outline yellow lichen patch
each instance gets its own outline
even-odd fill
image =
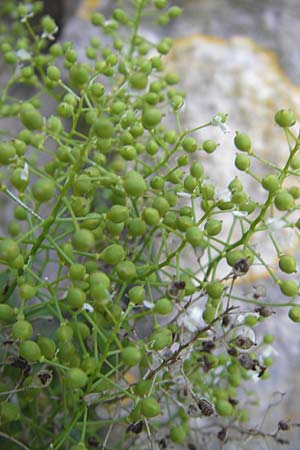
[[[85,20],[89,20],[92,12],[93,12],[100,7],[101,1],[102,0],[83,0],[81,3],[80,7],[77,14],[78,16],[79,17]]]

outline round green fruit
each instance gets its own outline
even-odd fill
[[[275,205],[277,209],[281,211],[285,211],[289,210],[293,207],[294,203],[294,199],[292,195],[289,192],[285,190],[276,194],[275,199]]]
[[[187,435],[185,428],[182,426],[177,426],[177,427],[170,430],[170,438],[173,442],[177,444],[182,445],[184,444],[186,437],[186,433]]]
[[[82,369],[78,368],[73,368],[69,369],[66,375],[66,382],[69,387],[74,388],[80,388],[84,387],[87,383],[88,382],[88,378],[86,374]]]
[[[93,249],[95,245],[95,238],[93,234],[90,230],[84,229],[80,229],[76,231],[75,232],[72,238],[72,243],[74,247],[77,251],[87,252]]]
[[[140,304],[144,301],[146,297],[145,290],[142,286],[135,286],[128,291],[128,296],[131,302],[135,304]]]
[[[117,264],[125,258],[125,253],[124,249],[121,245],[117,244],[111,244],[104,249],[100,256],[101,258],[106,264],[115,265]]]
[[[217,413],[221,416],[227,417],[231,415],[232,415],[234,410],[232,406],[228,401],[223,399],[220,399],[216,401],[215,406]]]
[[[280,282],[280,289],[283,294],[289,297],[294,297],[298,292],[298,287],[297,283],[293,280],[285,280]]]
[[[296,306],[298,305],[294,306],[290,309],[288,314],[290,319],[294,322],[299,323],[300,321],[300,306]]]
[[[161,411],[159,403],[153,398],[149,397],[148,397],[141,400],[141,412],[145,417],[149,418],[154,417],[160,414]]]
[[[224,290],[224,287],[222,283],[215,281],[213,282],[212,282],[208,285],[207,285],[206,289],[208,296],[214,299],[220,299]]]
[[[142,352],[136,347],[132,346],[128,346],[123,349],[121,353],[121,358],[124,364],[129,365],[127,366],[132,367],[138,365],[142,358]]]
[[[144,110],[142,114],[142,122],[143,126],[147,129],[151,129],[158,125],[160,122],[162,117],[162,113],[160,110],[155,108],[150,107],[145,109]]]
[[[204,234],[199,228],[195,226],[190,226],[186,231],[186,240],[194,247],[201,246],[201,245],[203,242]]]
[[[280,184],[279,177],[274,174],[269,174],[262,179],[262,185],[264,188],[265,189],[270,192],[274,192],[279,188]]]
[[[20,250],[18,244],[13,240],[9,238],[6,238],[0,241],[0,259],[5,261],[5,262],[9,263],[19,256],[20,252]]]
[[[34,183],[32,187],[32,191],[34,199],[41,203],[49,201],[50,199],[54,197],[55,191],[55,184],[52,180],[44,178],[38,180]]]
[[[9,322],[13,319],[15,314],[14,310],[10,305],[4,304],[0,304],[0,321]]]
[[[47,337],[43,336],[40,336],[37,341],[37,343],[40,349],[43,356],[48,359],[51,360],[55,357],[56,347],[56,346],[55,342],[51,339]]]
[[[18,420],[20,416],[19,410],[16,404],[15,403],[7,402],[1,402],[0,407],[0,412],[1,422],[6,423]]]
[[[131,280],[136,277],[137,273],[136,272],[136,266],[130,261],[125,261],[118,263],[116,266],[116,271],[119,277],[122,281],[126,281]]]
[[[15,339],[22,339],[26,340],[30,338],[33,332],[33,329],[31,323],[25,320],[19,320],[13,324],[12,327],[12,337]]]
[[[295,115],[293,111],[289,109],[282,109],[275,113],[275,121],[279,126],[284,128],[293,126],[296,122],[296,120]]]
[[[23,125],[30,130],[38,130],[42,129],[43,123],[43,118],[40,112],[33,107],[27,107],[29,106],[26,107],[21,109],[20,114],[20,118]]]
[[[236,133],[236,135],[234,139],[234,143],[237,148],[242,151],[249,152],[251,149],[251,142],[250,138],[247,134],[243,133]]]
[[[132,197],[137,197],[142,196],[145,192],[147,188],[147,185],[143,177],[139,172],[134,171],[130,171],[125,175],[124,180],[124,188],[128,195]]]
[[[173,309],[173,305],[171,300],[167,298],[160,298],[162,299],[158,299],[155,303],[154,312],[161,315],[167,315],[171,313]]]
[[[279,261],[279,266],[282,271],[289,274],[296,272],[296,262],[295,257],[287,255],[281,255]]]
[[[66,299],[68,303],[72,308],[76,308],[78,309],[82,308],[83,305],[86,299],[86,295],[85,292],[80,289],[76,287],[71,287],[68,291]]]
[[[42,355],[40,348],[38,344],[32,341],[28,340],[22,342],[19,347],[19,353],[21,357],[30,362],[39,361]]]

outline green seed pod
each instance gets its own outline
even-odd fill
[[[104,249],[100,256],[103,261],[107,264],[115,265],[117,264],[125,258],[125,252],[122,246],[118,244],[111,244]]]
[[[141,412],[145,417],[149,418],[154,417],[160,414],[161,411],[159,403],[153,398],[152,397],[148,397],[141,400]]]
[[[27,283],[23,283],[18,286],[18,291],[21,298],[25,300],[28,300],[34,297],[36,293],[37,289],[36,287]]]
[[[154,350],[158,351],[170,346],[172,343],[172,335],[171,331],[167,328],[159,328],[154,330],[149,339],[153,346]]]
[[[203,242],[204,236],[204,234],[198,227],[194,226],[190,226],[186,231],[186,238],[189,243],[194,247],[201,246]]]
[[[146,224],[147,224],[150,226],[157,226],[160,222],[160,216],[158,211],[157,210],[157,209],[152,208],[148,207],[150,208],[145,208],[142,213],[142,217]]]
[[[74,263],[76,264],[71,265],[69,269],[70,278],[74,281],[82,280],[84,278],[86,271],[86,269],[84,265],[78,263]]]
[[[142,90],[146,88],[148,83],[148,75],[142,72],[135,72],[130,75],[129,82],[131,88],[138,90]]]
[[[216,149],[218,145],[215,141],[211,140],[205,140],[202,145],[203,150],[207,153],[213,153]]]
[[[296,120],[295,115],[293,111],[289,109],[282,109],[275,113],[275,121],[280,127],[284,127],[284,128],[293,126],[296,122]]]
[[[213,281],[215,282],[211,282],[208,286],[207,284],[206,289],[208,296],[214,299],[220,299],[223,293],[224,289],[224,287],[222,283],[217,281]]]
[[[236,177],[229,183],[228,187],[232,194],[233,193],[237,191],[243,191],[243,186],[240,180]]]
[[[87,83],[89,80],[89,73],[85,64],[75,64],[71,67],[69,75],[71,83],[76,86],[80,87]]]
[[[97,136],[104,139],[108,139],[113,137],[115,132],[114,126],[110,119],[104,117],[97,119],[94,125],[94,130]]]
[[[135,304],[142,304],[146,297],[145,290],[142,286],[135,286],[128,291],[128,296],[131,302]]]
[[[153,380],[145,380],[141,379],[135,386],[134,389],[135,393],[141,397],[147,396],[149,393],[151,389],[153,382]]]
[[[154,312],[161,315],[167,315],[171,313],[173,309],[173,305],[171,300],[167,298],[160,298],[162,299],[158,299],[155,303]]]
[[[176,226],[180,231],[185,232],[190,228],[193,227],[194,229],[194,222],[192,218],[187,216],[181,216],[176,218]],[[196,234],[196,232],[191,232],[191,236],[193,233]],[[192,238],[189,234],[190,238],[191,240]],[[199,236],[199,233],[198,234]]]
[[[27,340],[23,342],[22,342],[19,347],[19,353],[21,357],[30,362],[39,361],[42,355],[41,351],[37,343]]]
[[[300,306],[296,305],[297,306],[293,306],[289,311],[289,315],[288,313],[290,319],[294,322],[299,323],[300,321]]]
[[[175,443],[181,445],[183,445],[185,441],[187,433],[186,432],[185,428],[182,426],[177,426],[176,428],[172,428],[170,431],[170,439]]]
[[[198,147],[198,143],[197,143],[196,139],[195,139],[191,137],[185,137],[182,142],[182,146],[185,151],[189,153],[192,153],[196,151]]]
[[[282,271],[286,273],[293,273],[297,271],[296,268],[296,262],[295,257],[287,255],[281,255],[279,261],[279,266]]]
[[[55,334],[57,339],[62,342],[65,343],[71,341],[73,337],[73,330],[71,326],[67,324],[61,324],[57,329]]]
[[[221,416],[227,417],[233,414],[234,410],[232,406],[227,400],[220,399],[216,401],[215,406],[217,413]]]
[[[238,154],[235,159],[235,164],[236,168],[242,171],[246,171],[250,166],[250,160],[248,156],[244,154]]]
[[[20,118],[23,125],[30,130],[38,130],[42,129],[43,125],[43,118],[40,112],[33,107],[31,106],[32,107],[25,106],[27,107],[22,108],[20,112]]]
[[[129,234],[130,234],[134,237],[142,236],[145,234],[146,230],[146,223],[141,219],[137,218],[135,219],[130,219],[127,223]]]
[[[161,217],[162,217],[169,211],[170,207],[170,206],[167,200],[163,197],[161,196],[157,196],[153,202],[152,207],[156,209]]]
[[[190,174],[198,180],[202,177],[204,173],[204,169],[201,163],[197,162],[193,162],[191,167],[190,170]]]
[[[81,309],[86,299],[86,295],[85,292],[80,289],[76,287],[70,287],[68,291],[66,298],[66,300],[71,307],[74,308]]]
[[[216,308],[208,305],[205,309],[202,316],[204,321],[209,324],[210,323],[215,319],[216,315]]]
[[[19,420],[20,414],[19,410],[16,404],[15,403],[1,402],[0,407],[0,412],[1,422],[4,423],[8,423],[14,421]]]
[[[72,238],[72,243],[74,247],[77,251],[87,252],[93,249],[95,245],[95,238],[93,234],[90,230],[82,229],[76,230]]]
[[[56,82],[60,80],[61,74],[61,72],[59,68],[53,65],[48,67],[46,73],[47,73],[47,77],[52,81]]]
[[[237,261],[244,258],[244,254],[242,250],[233,250],[226,254],[226,258],[227,264],[233,267]]]
[[[135,264],[130,261],[124,261],[119,263],[116,266],[116,271],[120,279],[125,282],[131,280],[137,276]]]
[[[147,185],[143,177],[139,172],[133,171],[128,171],[124,178],[124,188],[128,195],[132,197],[137,197],[142,196],[145,192],[147,188]]]
[[[107,217],[108,219],[115,223],[119,223],[127,221],[129,218],[129,210],[126,206],[118,205],[113,205],[109,211],[108,210]]]
[[[20,250],[18,244],[13,240],[9,238],[4,238],[4,239],[0,241],[0,260],[2,260],[8,263],[12,262],[13,260],[19,256],[20,252]]]
[[[96,308],[100,312],[102,311],[103,307],[103,305],[108,303],[110,299],[110,294],[107,288],[102,284],[98,283],[99,284],[93,284],[90,288],[90,293],[92,298],[96,303],[97,301]]]
[[[37,341],[37,343],[40,349],[43,356],[48,359],[51,360],[55,357],[56,347],[56,346],[55,342],[51,339],[47,337],[43,336],[40,336]]]
[[[155,176],[151,179],[150,184],[151,188],[157,190],[163,190],[165,184],[165,180],[161,177],[159,176]]]
[[[242,151],[249,152],[250,152],[251,148],[251,142],[250,137],[246,134],[237,132],[235,137],[234,139],[234,143],[237,148]]]
[[[213,219],[208,219],[204,227],[206,231],[209,236],[214,236],[220,233],[220,232],[222,228],[222,221],[217,220]]]
[[[121,358],[123,363],[128,366],[131,367],[138,365],[142,358],[142,353],[139,348],[138,348],[134,346],[128,346],[123,349],[121,353]]]
[[[17,340],[18,339],[22,339],[26,340],[30,338],[33,332],[33,329],[31,323],[25,320],[19,320],[13,324],[12,327],[12,335],[13,339]]]
[[[83,361],[81,365],[82,370],[87,374],[95,374],[97,370],[98,366],[98,363],[96,358],[91,356],[83,358]]]
[[[79,321],[75,321],[70,323],[71,326],[75,335],[75,338],[78,338],[78,334],[84,340],[88,338],[91,334],[89,327],[83,322]]]
[[[142,115],[142,123],[145,129],[151,129],[153,128],[159,124],[162,118],[162,112],[158,109],[151,107],[144,109]]]
[[[298,292],[298,287],[297,283],[293,280],[283,280],[285,281],[281,281],[279,286],[282,293],[286,296],[290,297],[294,297]]]
[[[9,305],[5,304],[0,304],[0,321],[9,322],[11,322],[15,315],[14,309]]]
[[[35,200],[41,203],[46,202],[53,198],[55,194],[55,184],[52,180],[45,178],[37,180],[33,185],[32,188],[33,198],[34,196]]]
[[[280,182],[277,175],[273,174],[269,174],[262,179],[262,185],[264,188],[265,189],[270,192],[275,192],[280,186]]]
[[[76,367],[77,368],[73,368],[69,369],[66,375],[65,380],[66,378],[66,383],[68,387],[76,389],[78,388],[82,388],[87,384],[88,380],[88,378],[85,372],[81,369]]]
[[[285,190],[276,194],[274,202],[277,209],[281,211],[286,211],[292,209],[294,205],[294,199],[292,195],[286,190]]]
[[[245,318],[245,322],[244,320],[245,325],[252,327],[256,325],[258,321],[258,320],[257,316],[256,316],[252,314],[248,314]]]
[[[9,142],[0,142],[0,164],[5,165],[7,165],[11,163],[14,158],[16,154],[16,151],[14,146]]]
[[[191,193],[193,192],[196,187],[197,187],[198,183],[197,179],[191,175],[188,175],[184,180],[184,186],[185,190]]]

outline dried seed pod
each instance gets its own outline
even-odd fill
[[[187,408],[187,414],[191,417],[198,417],[199,415],[199,410],[195,404],[196,403],[190,403]]]
[[[214,413],[214,409],[212,403],[210,403],[207,399],[203,398],[195,398],[195,400],[201,412],[204,416],[212,416]]]
[[[142,432],[143,428],[143,421],[139,421],[139,422],[132,423],[127,427],[126,432],[127,433],[132,432],[130,433],[138,434]]]
[[[227,352],[230,356],[237,357],[238,355],[238,351],[235,349],[237,348],[231,347],[227,350]]]
[[[238,357],[238,360],[242,367],[248,370],[253,370],[253,364],[254,362],[252,358],[246,353],[242,354]]]
[[[233,266],[234,275],[237,277],[237,276],[241,276],[247,273],[248,272],[250,267],[249,260],[248,258],[241,258],[236,261]]]
[[[255,312],[259,313],[261,317],[265,317],[265,318],[270,316],[275,313],[269,308],[265,306],[263,306],[261,307],[255,308]]]
[[[240,335],[239,335],[230,342],[232,343],[243,350],[247,350],[249,349],[254,345],[256,345],[257,344],[248,337]]]
[[[215,343],[211,340],[207,340],[209,341],[203,341],[202,344],[202,351],[205,352],[210,353],[214,348],[215,350]]]
[[[239,400],[231,397],[230,398],[229,396],[228,401],[232,406],[235,406],[239,404]]]

